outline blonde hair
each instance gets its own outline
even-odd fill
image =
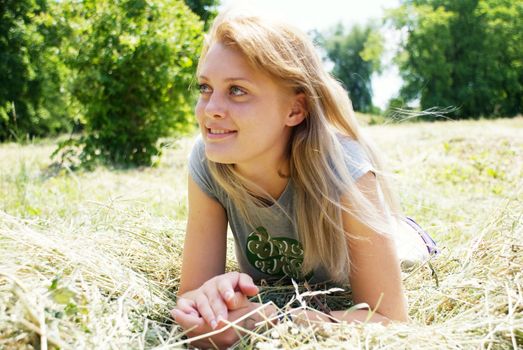
[[[303,275],[323,265],[333,281],[346,281],[351,266],[347,246],[347,233],[353,238],[358,238],[357,232],[344,232],[342,212],[346,211],[379,233],[390,233],[391,225],[386,213],[376,213],[376,208],[358,189],[347,168],[344,152],[337,134],[345,135],[359,142],[373,166],[379,186],[383,195],[382,201],[387,213],[397,216],[400,212],[398,201],[383,171],[382,161],[374,147],[362,134],[358,126],[348,95],[339,82],[325,71],[310,39],[301,31],[288,25],[253,16],[237,15],[233,16],[226,13],[217,17],[205,41],[200,60],[200,66],[212,44],[217,42],[239,50],[251,65],[306,96],[308,115],[302,123],[294,127],[289,143],[290,175],[296,189],[294,196],[294,213],[287,213],[294,223],[304,250],[302,269]],[[271,196],[235,171],[234,165],[217,163],[207,160],[212,175],[224,189],[243,215],[249,219],[247,207],[249,203],[264,205],[251,189],[256,188],[264,193],[267,198],[274,200]],[[350,199],[346,205],[341,203],[341,193]]]

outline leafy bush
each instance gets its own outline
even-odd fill
[[[202,24],[182,1],[174,0],[149,1],[143,0],[125,0],[116,2],[107,0],[88,0],[79,4],[73,1],[63,2],[71,19],[71,27],[75,30],[70,47],[71,66],[75,69],[76,75],[73,85],[73,94],[82,105],[86,134],[79,139],[61,144],[65,154],[69,154],[68,147],[78,147],[82,164],[88,166],[98,162],[122,165],[149,165],[153,156],[160,152],[156,141],[161,137],[190,129],[194,94],[189,91],[202,38]]]
[[[43,0],[6,0],[0,7],[0,141],[11,139],[19,140],[27,136],[49,136],[72,128],[73,105],[65,88],[66,81],[69,71],[62,58],[60,50],[61,40],[66,37],[61,24],[62,20],[57,12],[49,8],[56,3],[49,4]]]

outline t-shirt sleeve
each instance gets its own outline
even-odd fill
[[[358,179],[369,171],[374,172],[374,168],[367,155],[365,151],[359,142],[347,137],[341,137],[340,142],[344,150],[345,160],[346,165],[348,170],[354,181],[357,181]]]
[[[188,170],[191,177],[200,188],[201,190],[212,198],[218,201],[217,185],[212,177],[208,168],[207,161],[205,153],[205,147],[202,137],[198,136],[192,149],[189,157],[189,161]]]

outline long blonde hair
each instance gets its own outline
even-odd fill
[[[400,209],[397,198],[384,174],[382,162],[372,143],[364,137],[359,128],[348,95],[339,82],[326,72],[311,40],[301,31],[288,25],[254,16],[222,14],[215,21],[204,43],[200,60],[201,66],[211,45],[217,42],[239,50],[251,65],[306,96],[308,115],[303,122],[294,127],[289,146],[290,176],[296,189],[294,196],[294,213],[287,214],[293,221],[304,249],[304,258],[302,268],[304,275],[320,266],[325,267],[333,281],[346,281],[351,266],[347,246],[347,234],[352,239],[359,237],[357,232],[345,232],[342,217],[343,210],[349,212],[377,232],[390,233],[391,227],[389,219],[385,219],[384,213],[377,213],[376,208],[358,189],[347,168],[344,152],[337,134],[341,134],[359,142],[373,166],[386,211],[394,216],[399,215]],[[236,171],[233,164],[217,163],[207,160],[213,178],[222,186],[242,214],[248,219],[247,203],[261,204],[252,191],[253,184]],[[341,194],[350,201],[345,205],[341,203]],[[267,198],[272,199],[269,194],[265,192]]]

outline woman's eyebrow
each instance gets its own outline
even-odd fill
[[[252,84],[254,83],[250,80],[246,78],[242,77],[231,77],[223,80],[223,81],[227,82],[236,81],[244,81],[248,83]],[[198,77],[199,79],[208,81],[211,80],[207,77],[203,75],[199,75]]]
[[[225,81],[229,82],[230,81],[244,81],[250,83],[252,83],[252,81],[246,78],[240,77],[230,77],[232,78],[228,78],[223,81]]]

